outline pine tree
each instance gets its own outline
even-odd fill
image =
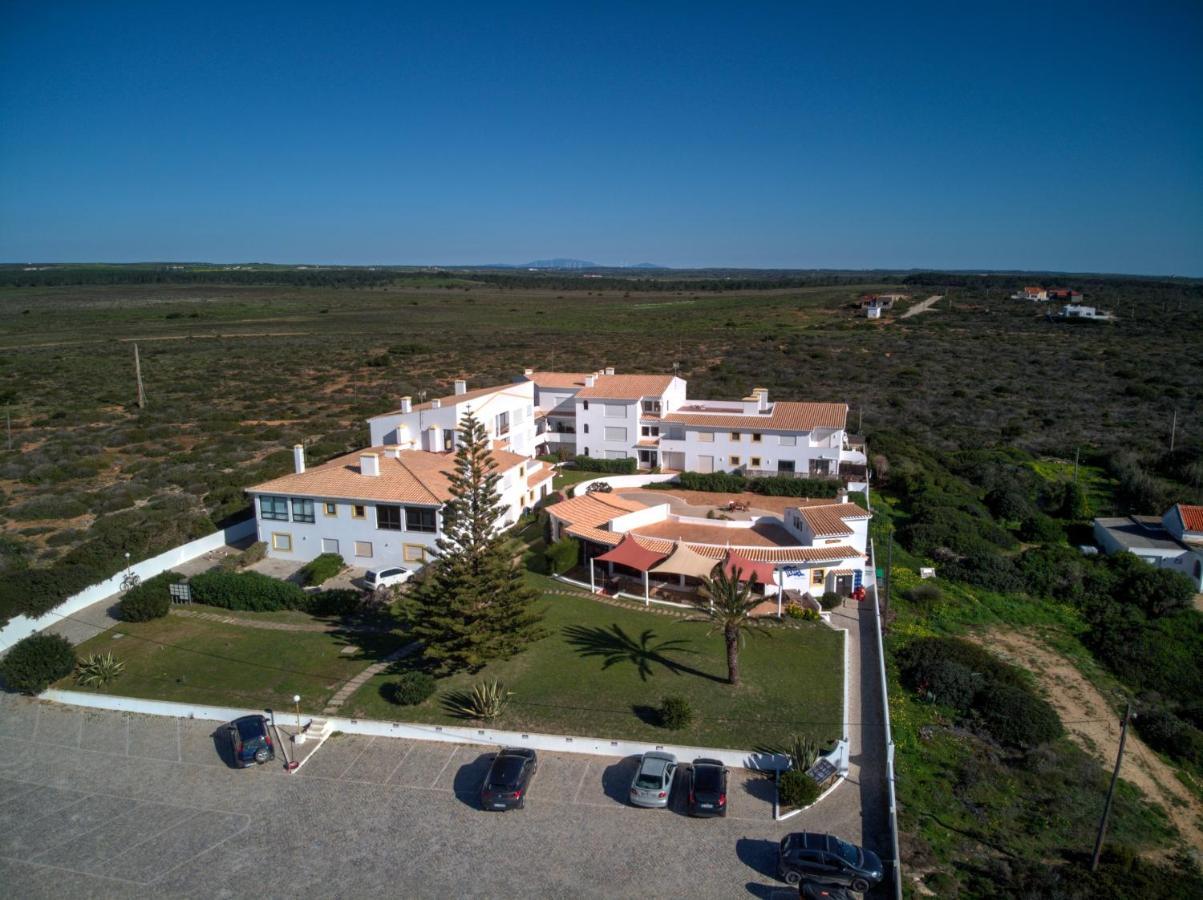
[[[470,411],[461,421],[454,470],[449,473],[451,498],[442,510],[442,534],[437,543],[438,553],[419,585],[407,595],[402,612],[410,634],[424,643],[423,656],[441,672],[478,671],[491,659],[508,659],[542,636],[539,613],[531,607],[536,593],[525,584],[520,562],[508,551],[504,536],[497,526],[502,510],[497,487],[500,478],[495,460],[490,456],[488,435],[483,426]]]

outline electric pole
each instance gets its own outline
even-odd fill
[[[1169,449],[1171,454],[1174,452],[1176,436],[1176,426],[1177,412],[1175,408],[1173,412]]]
[[[1117,784],[1123,757],[1129,724],[1132,717],[1131,703],[1128,702],[1122,724],[1118,753],[1115,767],[1106,798],[1092,857],[1090,868],[1091,873],[1096,871],[1099,863],[1114,792]]]
[[[145,407],[145,397],[140,366],[140,359],[138,346],[135,342],[134,347],[135,369],[137,388],[137,402],[140,409]]]
[[[1073,481],[1076,486],[1078,482],[1079,465],[1080,451],[1080,447],[1075,447],[1075,453]]]
[[[11,418],[11,409],[9,405],[6,405],[6,424],[7,444],[7,448],[10,452],[12,449],[12,441]]]

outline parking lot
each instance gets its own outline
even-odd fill
[[[625,803],[635,760],[542,753],[526,809],[505,814],[480,812],[475,796],[490,760],[489,748],[343,735],[333,737],[293,776],[274,765],[238,771],[223,764],[216,723],[73,709],[0,694],[0,880],[9,896],[257,895],[363,896],[374,893],[422,897],[633,896],[772,897],[781,886],[772,876],[778,839],[787,831],[821,827],[858,839],[860,823],[831,821],[847,804],[831,803],[847,785],[813,811],[780,825],[772,820],[771,783],[751,773],[733,770],[727,819],[695,820],[682,815],[683,790],[669,810],[636,810]]]

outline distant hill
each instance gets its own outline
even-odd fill
[[[629,268],[642,269],[664,269],[665,267],[658,264],[644,262],[629,266]]]
[[[570,258],[552,258],[554,259],[536,260],[519,267],[546,269],[586,269],[601,268],[598,264],[588,261]]]

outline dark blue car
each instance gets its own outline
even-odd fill
[[[243,768],[265,763],[274,760],[274,748],[266,717],[259,715],[248,715],[235,720],[227,726],[235,766]]]

